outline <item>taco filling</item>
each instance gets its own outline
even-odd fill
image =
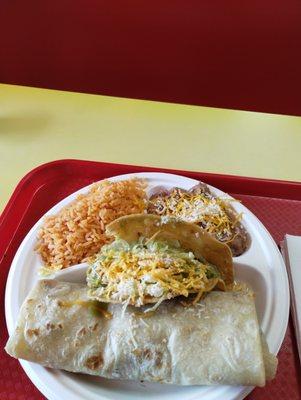
[[[229,264],[228,252],[224,253],[223,259],[212,262],[216,253],[215,240],[209,237],[209,242],[203,237],[195,237],[195,232],[189,233],[190,223],[174,221],[168,224],[161,222],[161,217],[142,215],[132,215],[134,216],[121,218],[112,223],[111,229],[116,235],[115,241],[102,247],[101,251],[91,261],[87,276],[90,297],[103,302],[124,303],[139,306],[151,303],[159,303],[164,300],[180,296],[186,297],[195,293],[194,301],[198,301],[204,293],[212,291],[216,286],[223,290],[231,278],[231,255]],[[198,247],[199,242],[206,250],[203,257]],[[125,226],[129,233],[128,237],[123,232]],[[213,258],[209,260],[211,251]],[[184,245],[188,239],[189,245]],[[194,225],[193,229],[200,229]],[[217,242],[219,247],[223,245]]]
[[[123,240],[117,240],[111,244],[104,246],[89,270],[87,277],[87,281],[90,288],[90,295],[102,301],[112,301],[120,302],[129,301],[129,304],[139,306],[156,301],[162,298],[169,299],[179,296],[187,297],[193,293],[204,293],[213,289],[222,277],[216,267],[196,258],[192,252],[184,250],[174,244],[173,246],[161,241],[147,241],[143,239],[135,244],[130,244]]]

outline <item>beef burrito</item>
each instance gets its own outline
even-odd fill
[[[150,313],[147,318],[141,310],[131,306],[125,307],[120,304],[106,304],[93,301],[87,297],[87,286],[51,280],[43,280],[38,282],[22,305],[15,332],[10,336],[5,349],[13,357],[35,362],[47,367],[111,378],[137,380],[183,385],[249,385],[264,386],[267,379],[271,379],[275,373],[277,362],[276,358],[268,352],[266,344],[263,345],[255,308],[253,294],[248,290],[227,292],[219,291],[211,292],[195,305],[190,307],[183,307],[178,300],[170,300],[162,303],[155,313]]]

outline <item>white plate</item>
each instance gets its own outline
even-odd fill
[[[233,204],[237,212],[243,212],[243,222],[252,239],[249,249],[241,256],[234,258],[236,277],[250,284],[256,295],[256,306],[261,327],[265,335],[271,352],[277,353],[284,338],[288,320],[289,310],[289,294],[286,270],[280,253],[273,239],[260,221],[243,205],[238,202]],[[207,400],[215,400],[220,399],[227,400],[242,399],[253,389],[249,387],[241,387],[221,386],[217,387],[191,386],[182,387],[171,385],[140,383],[127,381],[109,380],[44,368],[36,364],[24,361],[20,361],[25,372],[42,393],[50,400],[58,400],[65,399],[80,400],[84,399],[93,400],[115,399],[124,400],[153,399],[194,400],[198,399]],[[37,233],[44,219],[40,219],[25,237],[14,258],[8,277],[5,298],[5,306],[6,318],[9,334],[13,332],[21,304],[30,290],[38,279],[37,272],[41,264],[39,257],[34,251]],[[176,186],[187,190],[199,182],[195,180],[171,174],[155,173],[139,173],[117,176],[109,179],[113,181],[123,180],[134,177],[147,178],[150,188],[160,185],[170,188]],[[74,200],[79,193],[86,193],[90,187],[85,187],[63,200],[51,209],[46,215],[57,213],[64,206]],[[226,195],[216,188],[210,187],[213,193],[220,195]]]

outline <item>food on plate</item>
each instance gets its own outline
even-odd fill
[[[87,274],[87,281],[90,297],[103,302],[123,303],[140,306],[150,303],[156,303],[155,307],[165,300],[181,296],[187,297],[194,294],[194,304],[206,293],[216,288],[226,290],[226,285],[233,284],[233,271],[232,256],[228,246],[217,241],[197,225],[171,218],[164,222],[160,216],[143,214],[136,214],[118,218],[107,226],[107,233],[116,237],[115,241],[102,247],[101,251],[91,260],[91,265]]]
[[[212,193],[207,185],[203,183],[200,183],[189,190],[177,188],[173,188],[169,190],[159,187],[154,190],[148,201],[148,213],[163,216],[164,218],[175,217],[185,221],[195,223],[199,225],[218,240],[229,245],[234,256],[240,255],[247,249],[248,243],[248,236],[246,231],[241,222],[241,215],[236,213],[230,204],[232,200],[225,198],[218,197]]]
[[[228,200],[214,196],[206,185],[202,183],[187,191],[175,187],[169,191],[157,188],[148,199],[147,192],[147,181],[142,179],[130,179],[117,182],[103,181],[92,186],[88,193],[79,195],[75,201],[64,207],[55,215],[47,216],[39,232],[37,241],[36,250],[41,256],[43,263],[42,272],[50,273],[53,271],[84,262],[99,251],[103,245],[110,243],[112,239],[105,231],[107,225],[119,217],[139,213],[148,213],[162,216],[166,220],[172,216],[187,222],[192,222],[197,224],[218,240],[229,245],[234,255],[239,255],[247,248],[248,236],[240,221],[241,216],[235,213]]]
[[[131,179],[129,180],[115,182],[105,181],[92,185],[88,193],[79,195],[75,201],[65,207],[56,215],[47,217],[39,233],[36,251],[40,254],[45,266],[51,269],[58,269],[67,267],[84,261],[93,254],[97,253],[102,246],[111,240],[105,233],[105,226],[120,216],[144,212],[146,208],[146,194],[145,190],[146,184],[144,180],[138,179]]]
[[[104,305],[97,306],[87,298],[86,286],[52,280],[41,280],[34,287],[21,307],[16,329],[9,339],[5,349],[11,356],[38,363],[47,367],[110,378],[140,380],[181,385],[241,385],[262,386],[275,375],[277,360],[268,350],[262,339],[257,319],[253,295],[250,291],[230,292],[212,291],[194,307],[184,307],[176,299],[162,303],[156,312],[143,319],[134,307],[128,306],[126,310],[120,304],[109,304],[106,313],[95,311]]]

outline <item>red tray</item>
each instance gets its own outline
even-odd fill
[[[4,314],[4,293],[6,280],[9,268],[15,253],[23,238],[38,219],[50,208],[59,201],[71,193],[95,181],[119,174],[147,171],[152,172],[171,172],[204,181],[225,191],[239,199],[263,222],[274,238],[277,243],[282,240],[285,233],[301,235],[301,183],[250,178],[154,168],[75,160],[61,160],[44,164],[28,173],[19,183],[0,218],[0,294],[1,302],[0,325],[1,329],[0,346],[0,399],[7,400],[34,400],[44,398],[26,376],[18,362],[7,355],[3,349],[7,339],[7,333]],[[257,388],[248,396],[248,400],[294,400],[301,399],[300,366],[291,319],[279,355],[279,366],[276,379],[264,388]]]

